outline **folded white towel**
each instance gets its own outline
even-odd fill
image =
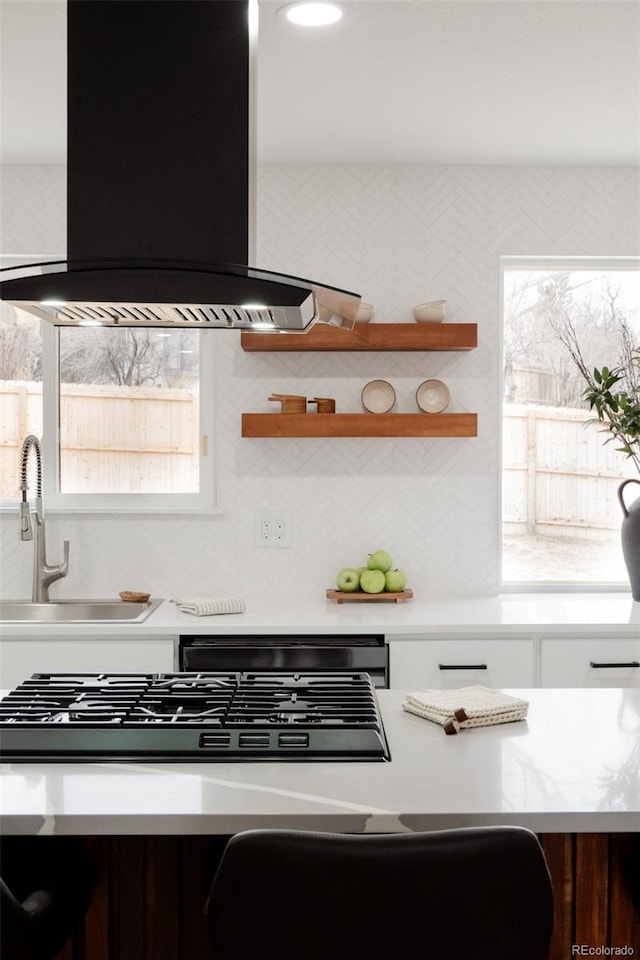
[[[173,600],[177,608],[183,612],[198,616],[242,613],[245,609],[244,599],[221,590],[212,589],[195,594],[189,598]]]
[[[470,686],[462,688],[445,690],[430,689],[416,692],[407,695],[402,705],[405,710],[440,724],[449,732],[456,732],[460,728],[483,726],[525,719],[528,712],[528,702],[483,686]]]

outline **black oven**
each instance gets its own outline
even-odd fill
[[[389,661],[388,646],[383,635],[221,635],[181,635],[179,641],[177,669],[181,671],[249,672],[301,672],[344,673],[365,672],[370,675],[375,687],[389,688]]]

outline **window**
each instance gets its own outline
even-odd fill
[[[210,510],[215,504],[212,459],[208,443],[213,423],[213,342],[211,333],[186,329],[53,327],[4,302],[0,306],[0,385],[3,412],[0,429],[0,497],[4,502],[18,497],[18,455],[23,438],[30,432],[42,438],[45,508],[97,511],[123,510],[136,512]]]
[[[640,345],[640,262],[637,258],[565,260],[502,258],[503,301],[502,577],[504,585],[530,586],[556,584],[629,588],[620,545],[621,513],[616,494],[620,481],[636,474],[633,465],[610,443],[582,397],[586,384],[572,355],[577,345],[588,368],[616,365],[629,350]]]

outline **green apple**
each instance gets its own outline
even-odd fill
[[[396,568],[387,571],[385,575],[386,591],[391,592],[401,592],[405,589],[407,578],[403,571]]]
[[[380,570],[369,569],[360,575],[360,585],[362,590],[367,593],[376,594],[384,591],[385,587],[385,574]]]
[[[369,554],[368,557],[367,566],[369,570],[378,570],[385,574],[393,565],[391,556],[386,550],[378,550]]]
[[[343,592],[353,592],[357,590],[360,582],[360,575],[357,569],[348,567],[340,570],[336,578],[336,583],[339,590]]]

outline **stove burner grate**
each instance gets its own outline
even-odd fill
[[[35,674],[0,700],[0,755],[15,759],[94,759],[114,757],[185,759],[253,759],[270,755],[287,759],[389,759],[372,681],[367,674],[338,674],[182,673],[168,674]]]

